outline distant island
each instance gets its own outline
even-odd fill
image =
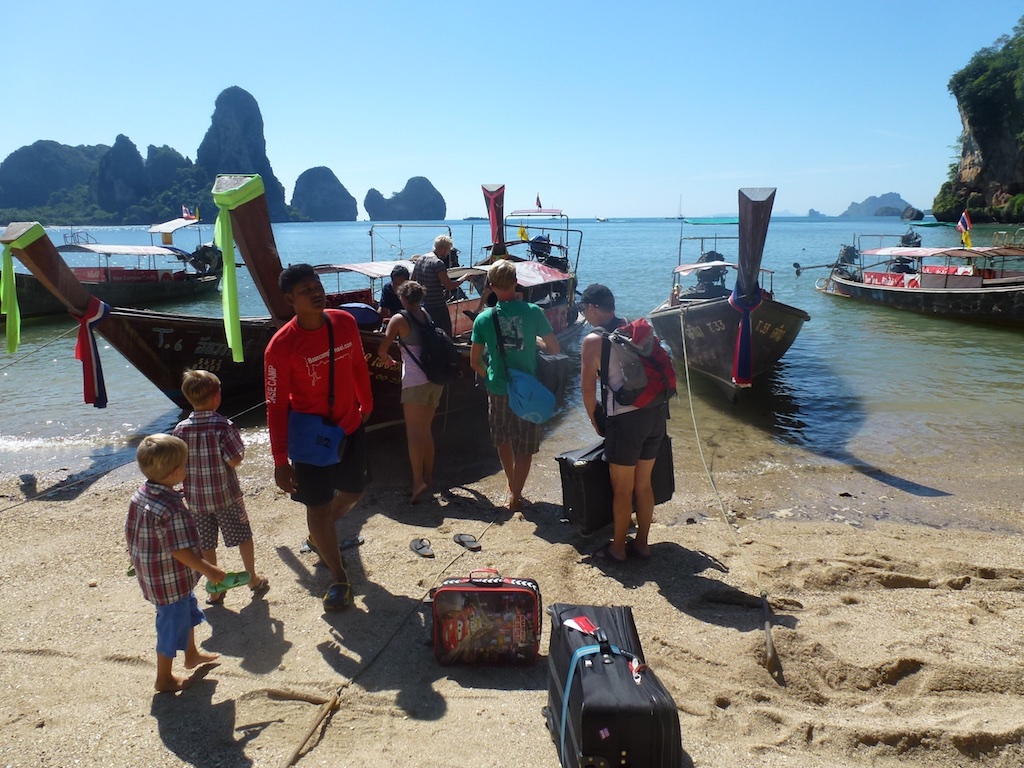
[[[145,159],[128,136],[118,135],[112,145],[71,146],[44,139],[16,150],[0,163],[0,217],[8,221],[38,221],[46,225],[68,224],[89,225],[151,224],[178,216],[184,205],[212,221],[216,210],[210,190],[217,174],[227,169],[258,173],[263,179],[271,221],[355,221],[358,215],[357,202],[329,168],[321,166],[306,170],[297,178],[290,205],[285,202],[285,189],[275,175],[266,153],[263,119],[255,98],[235,85],[218,94],[210,126],[197,149],[195,162],[169,146],[148,146]],[[371,221],[443,220],[446,216],[445,200],[428,179],[419,176],[410,178],[404,189],[385,198],[376,188],[368,191],[362,204]]]

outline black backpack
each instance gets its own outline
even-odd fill
[[[436,326],[429,314],[426,314],[427,324],[422,324],[415,320],[407,310],[402,310],[401,313],[409,323],[419,328],[422,342],[421,355],[419,359],[413,354],[399,336],[399,343],[403,350],[421,369],[431,382],[442,385],[449,383],[460,375],[461,355],[450,336],[442,329]]]

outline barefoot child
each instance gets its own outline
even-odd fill
[[[216,549],[219,529],[226,547],[237,546],[245,569],[250,575],[249,587],[255,594],[266,592],[270,582],[255,571],[253,535],[244,506],[243,497],[235,468],[243,461],[244,445],[239,429],[228,419],[216,412],[221,402],[221,383],[219,377],[207,370],[187,370],[183,376],[182,391],[194,409],[193,413],[174,428],[173,434],[187,442],[189,453],[188,468],[184,483],[184,494],[198,527],[204,558],[212,564],[218,564]],[[226,591],[209,595],[206,602],[213,605],[223,603]]]
[[[132,496],[125,525],[125,532],[130,556],[144,597],[156,605],[157,655],[156,691],[171,692],[187,688],[191,679],[175,677],[172,672],[173,660],[178,650],[184,650],[186,669],[215,661],[220,655],[201,653],[195,644],[194,627],[205,619],[193,591],[200,573],[216,583],[226,579],[226,572],[201,557],[198,529],[181,495],[174,487],[184,481],[188,449],[183,440],[166,434],[155,434],[143,438],[137,451],[137,462],[147,480]]]

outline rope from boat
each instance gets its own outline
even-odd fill
[[[689,409],[699,456],[707,479],[716,499],[721,516],[733,543],[748,571],[750,577],[761,598],[764,621],[766,652],[766,667],[770,673],[782,672],[771,634],[771,617],[768,600],[768,593],[762,584],[759,572],[744,552],[733,525],[729,520],[724,504],[704,455],[694,407],[694,399],[691,387],[686,340],[685,312],[680,311],[680,322],[681,345],[683,353],[683,364]]]
[[[371,656],[346,680],[339,684],[332,695],[319,709],[316,716],[292,751],[282,764],[282,768],[288,768],[294,764],[312,735],[326,718],[340,706],[341,695],[348,688],[376,662],[381,655],[399,635],[411,617],[420,610],[421,606],[427,601],[431,590],[452,567],[456,563],[470,551],[463,548],[451,560],[438,571],[433,580],[418,599],[395,626],[393,631],[379,646],[376,652]],[[476,538],[481,542],[488,529],[495,524],[502,510],[499,506],[490,521]]]
[[[372,235],[378,238],[390,248],[388,249],[397,250],[399,259],[404,259],[406,250],[401,241],[401,228],[399,228],[399,238],[397,243],[392,242],[375,230],[372,231]],[[433,246],[433,239],[426,241],[421,241],[416,244],[417,250],[422,249],[421,252],[425,253],[432,250]]]
[[[74,326],[65,332],[55,337],[49,341],[43,344],[31,351],[13,360],[6,365],[0,368],[1,372],[26,359],[39,351],[71,334],[78,332],[78,326]]]
[[[134,456],[122,462],[106,466],[101,470],[85,475],[69,482],[61,482],[47,490],[30,497],[25,498],[7,507],[0,509],[1,514],[29,502],[64,492],[88,481],[92,481],[106,474],[129,464],[135,460]],[[266,400],[258,404],[237,413],[233,416],[229,417],[232,421],[252,411],[265,406]]]

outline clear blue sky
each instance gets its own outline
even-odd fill
[[[268,157],[290,200],[296,177],[311,166],[329,166],[360,204],[371,187],[388,197],[413,176],[428,177],[446,199],[449,218],[486,214],[480,183],[506,183],[506,209],[533,205],[535,196],[575,217],[674,216],[681,201],[686,216],[735,212],[739,186],[777,186],[776,212],[837,214],[868,196],[897,191],[912,205],[927,208],[947,174],[961,126],[947,80],[977,52],[1011,31],[1024,13],[1020,0],[909,2],[614,2],[396,2],[278,1],[183,3],[46,0],[5,6],[0,158],[41,138],[68,144],[110,144],[123,132],[145,156],[148,145],[169,145],[194,160],[221,90],[236,84],[253,95],[263,114]]]

